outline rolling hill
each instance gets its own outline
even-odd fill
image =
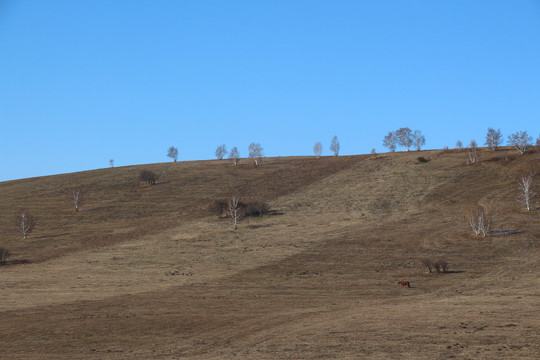
[[[479,164],[466,165],[466,152],[440,150],[322,158],[301,157],[267,158],[257,168],[244,158],[237,167],[225,160],[167,163],[105,169],[0,183],[0,246],[10,250],[9,264],[0,266],[0,357],[14,359],[185,359],[235,358],[258,359],[446,359],[450,358],[491,359],[497,358],[532,359],[540,358],[540,281],[536,273],[540,256],[540,208],[527,211],[515,199],[518,194],[517,179],[532,168],[538,170],[540,159],[537,151],[522,155],[506,147],[494,152],[482,148]],[[214,200],[232,196],[268,202],[271,211],[265,216],[244,218],[235,232],[227,221],[209,211]],[[473,235],[466,215],[481,205],[491,216],[491,234],[486,237]],[[26,241],[14,229],[15,214],[22,207],[37,217],[37,225]],[[429,272],[421,260],[447,260],[450,270],[445,273]],[[70,202],[70,188],[80,186],[85,199],[78,213]],[[155,186],[142,185],[137,177],[143,169],[160,175]],[[398,286],[397,281],[410,281],[411,288]]]

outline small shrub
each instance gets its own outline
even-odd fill
[[[265,215],[268,213],[269,209],[268,205],[263,201],[261,200],[251,200],[253,201],[244,202],[240,202],[239,205],[243,212],[245,217],[251,216],[256,217]]]
[[[147,170],[142,170],[139,176],[140,181],[145,183],[150,186],[155,185],[158,177],[154,172]]]
[[[217,218],[222,218],[226,212],[228,208],[228,199],[223,198],[221,199],[216,199],[212,201],[208,208],[209,209],[211,213],[215,214],[219,217]]]
[[[0,247],[0,265],[4,265],[7,263],[7,259],[10,255],[10,251],[4,248]]]
[[[436,262],[436,263],[440,268],[442,272],[447,273],[448,271],[448,262],[446,260],[442,259],[441,259]]]
[[[422,265],[426,266],[431,274],[432,271],[433,269],[433,262],[429,259],[422,259]]]
[[[447,261],[443,259],[440,259],[436,261],[433,261],[429,259],[426,258],[421,260],[422,264],[423,265],[427,267],[430,273],[431,273],[434,268],[437,273],[446,273],[448,272],[448,268],[449,266]]]
[[[269,212],[269,207],[265,201],[259,200],[250,200],[246,201],[238,201],[238,208],[241,209],[242,213],[244,217],[257,217],[265,215]],[[208,210],[212,213],[216,215],[220,218],[224,217],[229,207],[229,199],[223,198],[213,200],[211,204],[208,206]]]
[[[440,259],[442,260],[435,261],[433,265],[438,273],[442,273],[440,272],[447,273],[448,271],[448,263],[444,260]]]
[[[420,163],[425,163],[429,161],[429,160],[424,157],[421,156],[417,158],[417,161]]]

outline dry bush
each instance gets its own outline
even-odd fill
[[[229,200],[224,198],[220,198],[222,199],[217,199],[213,200],[211,204],[208,206],[208,210],[212,213],[217,215],[219,217],[217,218],[222,218],[226,212],[228,208],[228,204]]]
[[[143,170],[142,172],[141,170],[139,177],[140,181],[145,183],[150,186],[155,185],[158,177],[154,172],[147,170]]]
[[[250,200],[246,201],[238,201],[238,208],[242,210],[243,216],[248,217],[256,217],[266,215],[269,211],[269,207],[267,203],[262,200]],[[212,213],[217,215],[220,218],[222,218],[229,208],[229,204],[230,200],[225,198],[219,198],[221,199],[216,199],[208,206],[208,210]]]
[[[430,273],[432,272],[433,268],[433,262],[431,260],[426,258],[421,260],[422,264],[423,265],[427,267]]]
[[[424,157],[421,156],[417,158],[417,161],[420,163],[427,163],[429,160]]]
[[[0,265],[4,265],[7,263],[7,259],[10,255],[10,251],[4,248],[0,247]]]
[[[427,267],[431,274],[434,268],[437,273],[447,273],[448,271],[448,266],[449,268],[448,262],[444,259],[440,259],[436,261],[433,261],[429,259],[426,258],[421,260],[422,264],[423,265]]]
[[[253,200],[245,202],[240,202],[239,205],[242,209],[245,217],[251,216],[255,217],[262,216],[267,214],[269,210],[269,207],[264,201],[260,200]]]
[[[434,266],[438,274],[442,272],[447,273],[448,271],[448,263],[446,260],[442,259],[438,260],[439,261],[434,262]]]

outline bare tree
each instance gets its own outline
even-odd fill
[[[539,136],[536,140],[536,146],[540,147],[540,134]]]
[[[0,265],[5,265],[7,262],[7,258],[11,255],[9,251],[10,250],[8,250],[4,248],[0,247]]]
[[[217,159],[222,160],[227,153],[227,150],[225,144],[218,146],[215,152]]]
[[[372,148],[371,151],[371,156],[372,154],[375,159],[377,158],[377,156],[376,149],[374,148]]]
[[[472,140],[471,140],[468,151],[468,155],[467,164],[470,164],[477,163],[478,159],[477,143],[474,139]]]
[[[16,217],[16,230],[23,234],[24,239],[27,239],[27,237],[35,227],[36,223],[36,219],[30,214],[29,214],[27,210],[23,208],[23,209],[19,210],[19,211]]]
[[[334,136],[331,141],[330,145],[330,149],[334,155],[334,156],[338,156],[339,154],[340,148],[340,144],[337,136]]]
[[[171,146],[167,151],[167,157],[168,157],[172,158],[174,162],[176,162],[178,157],[178,155],[179,153],[177,148],[173,146]]]
[[[468,220],[471,227],[476,236],[482,234],[485,238],[489,234],[491,219],[483,207],[476,208],[476,210],[469,214]]]
[[[75,211],[77,212],[79,211],[79,207],[82,206],[83,199],[82,195],[82,191],[80,186],[76,186],[71,189],[71,198],[73,202],[74,208],[75,206]]]
[[[528,135],[527,131],[519,131],[515,133],[514,133],[509,136],[508,137],[508,145],[514,146],[518,151],[520,154],[524,154],[532,141],[532,137]]]
[[[461,151],[463,147],[463,145],[461,141],[459,139],[456,144],[456,149],[457,147],[458,151]]]
[[[420,130],[416,130],[411,134],[412,143],[416,148],[417,151],[420,151],[422,146],[426,145],[425,144],[425,137]]]
[[[397,138],[396,133],[392,131],[391,131],[384,137],[383,142],[383,146],[388,148],[391,152],[395,152],[396,148]]]
[[[234,230],[237,230],[238,225],[239,221],[243,218],[244,214],[239,202],[240,197],[236,195],[230,199],[228,204],[228,208],[226,212],[230,219],[231,224],[234,226]]]
[[[492,128],[488,128],[488,131],[486,135],[486,141],[485,145],[486,145],[493,151],[495,151],[500,144],[501,146],[503,139],[500,130],[501,129],[495,130]]]
[[[148,170],[144,170],[140,172],[139,177],[140,181],[146,183],[146,184],[151,186],[155,185],[158,177],[154,172]]]
[[[238,159],[239,161],[240,154],[237,147],[233,147],[230,152],[229,155],[229,159],[233,159],[233,160],[235,167],[238,163]]]
[[[396,131],[396,135],[398,144],[406,149],[406,151],[409,151],[409,147],[411,146],[413,141],[412,138],[412,132],[410,128],[404,127],[406,128],[401,128]]]
[[[526,207],[529,212],[533,202],[536,195],[533,188],[534,173],[531,169],[527,174],[522,176],[518,182],[520,192],[517,199],[520,203]]]
[[[114,166],[114,159],[110,159],[109,162],[111,168],[115,167]]]
[[[317,157],[318,160],[320,158],[322,153],[323,147],[321,142],[316,142],[313,148],[314,155]]]
[[[249,156],[253,159],[256,166],[258,166],[263,155],[263,149],[259,143],[251,143],[249,146]]]

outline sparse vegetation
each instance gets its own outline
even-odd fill
[[[229,154],[229,159],[232,159],[235,166],[238,165],[238,161],[239,161],[240,154],[237,147],[236,146],[232,148]]]
[[[425,137],[420,130],[416,130],[412,133],[411,138],[412,136],[412,143],[415,147],[417,151],[420,151],[422,146],[424,146],[426,141],[425,138]]]
[[[479,207],[468,215],[468,220],[471,227],[475,235],[479,235],[482,234],[485,238],[489,234],[491,223],[491,217],[483,207]]]
[[[243,211],[242,212],[243,216],[248,217],[256,217],[266,215],[269,211],[269,207],[267,203],[261,200],[258,199],[254,200],[250,200],[242,201],[238,200],[236,206]],[[230,199],[222,198],[213,200],[209,207],[210,212],[214,213],[220,218],[227,214],[227,211],[229,208]]]
[[[178,155],[179,153],[177,148],[173,146],[172,146],[168,148],[167,153],[167,157],[169,157],[175,162],[177,161]]]
[[[528,211],[530,211],[534,200],[536,196],[536,193],[533,188],[534,172],[531,170],[526,174],[522,176],[518,182],[519,186],[519,190],[518,201],[524,206],[525,206]]]
[[[486,135],[486,140],[485,145],[487,146],[493,151],[497,150],[498,146],[502,145],[502,136],[500,130],[501,129],[496,130],[492,128],[488,128],[488,131]]]
[[[249,157],[253,159],[255,166],[259,166],[262,156],[263,158],[263,149],[259,143],[251,143],[248,148],[249,152]]]
[[[395,152],[397,140],[396,133],[392,131],[391,131],[384,137],[383,142],[383,146],[389,149],[391,153],[392,152]]]
[[[540,218],[519,208],[514,199],[518,186],[512,179],[537,166],[538,156],[521,156],[506,147],[495,152],[484,151],[479,166],[463,167],[464,153],[435,151],[386,154],[374,161],[370,155],[315,160],[313,156],[272,158],[263,166],[217,166],[216,160],[208,161],[131,166],[0,183],[0,240],[13,253],[6,266],[0,266],[5,281],[1,313],[5,326],[0,328],[4,358],[30,358],[51,352],[61,358],[76,358],[82,349],[97,350],[88,355],[120,357],[140,353],[149,357],[185,357],[210,358],[236,352],[238,358],[253,357],[253,339],[244,335],[266,333],[269,341],[262,343],[255,356],[270,358],[367,358],[371,356],[421,358],[429,354],[444,356],[534,358],[538,350],[534,312],[536,307],[534,266],[538,249],[534,235]],[[263,200],[273,208],[266,216],[241,218],[236,232],[222,209],[219,221],[207,206],[226,194],[242,194],[237,205]],[[467,209],[475,209],[480,203],[493,213],[493,222],[514,230],[490,230],[488,238],[474,238],[464,218]],[[39,220],[35,241],[18,241],[12,225],[17,204],[25,205]],[[139,186],[137,176],[142,169],[151,170],[169,180],[153,188]],[[86,202],[75,216],[68,190],[80,183]],[[452,345],[466,337],[467,346],[446,353],[446,334],[452,335]],[[309,339],[303,331],[307,322],[324,325],[312,327]],[[400,289],[397,280],[411,281],[412,289]],[[523,347],[498,351],[499,344],[512,344]],[[77,317],[65,316],[66,312],[84,315],[84,327]],[[427,165],[414,165],[420,155],[430,161]],[[70,329],[59,339],[54,329]],[[328,336],[329,327],[338,329],[340,334]],[[121,349],[126,352],[106,354],[107,349]],[[336,342],[342,332],[348,342]],[[422,309],[422,318],[409,309]],[[419,260],[429,258],[431,269]],[[496,336],[498,345],[485,340]],[[411,345],[403,354],[404,340]],[[434,332],[442,335],[432,344]],[[304,343],[299,350],[290,343]],[[132,337],[143,330],[145,337]],[[173,329],[153,333],[156,328]],[[198,349],[200,339],[207,343]],[[512,161],[501,160],[508,154]],[[439,260],[448,256],[446,265]]]
[[[260,200],[250,200],[252,201],[240,202],[239,205],[243,212],[244,216],[250,216],[254,217],[266,215],[268,213],[269,209],[268,205],[264,201]]]
[[[318,160],[320,158],[322,153],[323,147],[321,142],[316,142],[313,148],[314,155],[317,157]]]
[[[429,273],[433,273],[432,272],[434,268],[437,273],[447,273],[449,268],[448,262],[444,259],[440,259],[435,261],[433,261],[427,258],[425,258],[421,260],[422,265],[428,269]]]
[[[398,129],[395,133],[397,138],[397,143],[408,151],[413,142],[411,129],[407,127],[406,127]]]
[[[144,183],[150,186],[151,186],[155,185],[158,178],[158,176],[153,172],[148,170],[144,170],[140,172],[139,176],[139,180]]]
[[[74,206],[76,212],[78,212],[79,211],[79,207],[82,206],[83,199],[81,187],[80,186],[76,186],[71,189],[71,199]]]
[[[433,264],[434,267],[437,272],[438,273],[442,273],[440,272],[447,273],[448,271],[448,263],[447,261],[443,259],[436,260]]]
[[[461,151],[463,147],[463,145],[461,141],[459,139],[456,144],[456,149],[457,147],[458,151]]]
[[[219,217],[217,218],[222,218],[222,217],[227,215],[228,204],[229,200],[224,198],[220,198],[222,199],[214,199],[208,207],[211,213],[213,213]]]
[[[528,135],[527,131],[519,131],[515,133],[514,133],[509,136],[508,137],[508,145],[512,146],[521,154],[525,154],[533,138]]]
[[[23,239],[27,239],[28,235],[32,232],[35,227],[37,222],[35,217],[30,214],[24,207],[23,209],[20,209],[16,217],[16,221],[15,223],[17,231],[23,234]]]
[[[0,265],[3,265],[7,264],[7,260],[10,255],[11,255],[9,250],[5,248],[1,247],[0,248]]]
[[[428,268],[429,273],[431,273],[433,269],[433,262],[429,259],[425,258],[421,260],[422,265]]]
[[[229,201],[228,203],[227,214],[229,216],[231,224],[233,225],[235,231],[236,229],[237,231],[239,221],[244,217],[244,215],[243,211],[239,205],[239,196],[233,196]]]
[[[417,161],[420,163],[425,163],[429,161],[429,160],[422,156],[418,157],[417,156]]]
[[[215,152],[215,155],[217,159],[222,160],[227,153],[226,145],[225,144],[221,144],[223,145],[218,146]]]
[[[331,141],[330,145],[330,149],[334,156],[338,156],[339,154],[340,148],[340,144],[337,136],[334,136]]]
[[[468,155],[467,164],[473,164],[478,162],[478,153],[477,144],[475,140],[471,140],[468,150]]]

